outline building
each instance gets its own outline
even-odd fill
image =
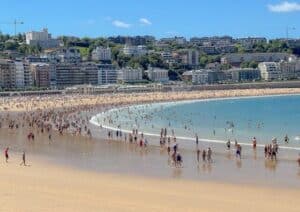
[[[92,60],[97,61],[111,61],[111,49],[109,47],[103,48],[105,47],[95,47],[97,48],[92,51]]]
[[[79,49],[75,48],[59,48],[61,49],[51,51],[47,51],[42,54],[41,53],[41,58],[43,58],[50,62],[56,63],[60,62],[61,63],[80,63],[81,61],[81,55]]]
[[[278,63],[274,62],[261,62],[263,63],[259,63],[258,67],[260,71],[261,77],[263,80],[267,81],[280,79],[281,75],[280,67]]]
[[[30,68],[32,76],[33,81],[33,85],[40,88],[46,88],[50,87],[50,65],[46,63],[32,63],[31,65],[30,63]]]
[[[251,49],[254,45],[259,44],[265,44],[267,43],[267,39],[263,37],[249,37],[247,38],[242,38],[236,39],[236,42],[240,44],[246,49]]]
[[[154,43],[155,41],[155,37],[147,35],[143,36],[123,36],[109,37],[108,40],[115,43],[122,44],[127,44],[136,46],[139,45],[145,45],[150,43]]]
[[[110,84],[114,84],[117,83],[117,71],[114,65],[110,64],[98,64],[98,75],[97,77],[98,81],[98,85]]]
[[[118,71],[118,76],[117,78],[119,82],[131,83],[138,82],[142,81],[143,73],[142,74],[142,69],[124,68]]]
[[[168,82],[169,80],[168,74],[168,70],[164,69],[149,67],[147,71],[145,72],[150,80],[154,82]]]
[[[202,52],[209,55],[217,54],[218,53],[215,47],[213,46],[199,46],[198,48],[200,52]]]
[[[300,71],[296,69],[297,65],[297,63],[293,61],[288,61],[290,62],[285,61],[281,61],[280,63],[279,61],[279,66],[281,73],[281,79],[288,80],[294,79],[298,78],[298,71]]]
[[[99,69],[96,63],[86,62],[84,63],[57,63],[56,66],[56,86],[59,88],[63,88],[76,85],[89,84],[94,84],[94,85],[98,84],[98,73]]]
[[[142,45],[135,46],[125,45],[123,49],[123,53],[126,55],[135,56],[140,56],[144,55],[148,53],[147,48],[146,46]]]
[[[184,72],[182,76],[184,81],[189,81],[193,83],[194,84],[199,85],[208,84],[208,74],[210,70],[206,70],[202,69],[200,70],[193,70]]]
[[[224,71],[218,70],[212,70],[208,71],[208,82],[209,84],[222,83],[228,81],[228,77],[226,73]]]
[[[5,59],[0,59],[0,88],[3,89],[15,89],[16,87],[16,67],[14,61]]]
[[[15,61],[14,64],[15,62],[16,74],[16,88],[22,89],[25,88],[25,69],[23,61]]]
[[[41,31],[35,31],[27,32],[26,35],[26,44],[33,46],[39,46],[42,48],[56,48],[60,46],[60,43],[58,39],[52,39],[50,32],[49,34],[47,29],[46,28]]]
[[[187,57],[189,67],[190,66],[195,67],[193,66],[198,66],[199,64],[199,52],[196,50],[188,50]]]
[[[231,69],[224,71],[227,75],[228,76],[228,80],[234,82],[247,82],[256,81],[261,79],[260,72],[260,70],[259,69],[247,68],[235,68]]]
[[[211,37],[194,37],[190,39],[190,43],[194,45],[205,46],[210,46],[227,45],[231,45],[233,42],[233,38],[229,36],[215,36]]]
[[[170,44],[174,43],[178,45],[183,45],[187,43],[186,38],[182,37],[180,37],[174,36],[176,37],[168,38],[161,38],[159,42],[161,44]]]
[[[252,62],[252,61],[260,63],[261,62],[278,62],[282,60],[286,61],[293,55],[286,53],[235,53],[231,54],[228,54],[222,57],[221,59],[221,63],[224,64],[229,64],[233,66],[240,66],[241,63],[246,62]]]

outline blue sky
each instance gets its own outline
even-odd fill
[[[184,36],[189,37],[196,36],[229,35],[236,37],[255,36],[265,36],[269,38],[282,37],[286,37],[286,27],[295,28],[289,30],[290,37],[300,37],[300,0],[285,1],[279,0],[97,0],[25,0],[1,0],[0,9],[0,30],[4,33],[14,33],[14,27],[4,23],[11,22],[15,19],[22,20],[25,24],[16,28],[20,32],[24,32],[32,30],[39,30],[46,26],[54,36],[61,35],[88,36],[92,37],[122,35],[153,35],[157,37]]]

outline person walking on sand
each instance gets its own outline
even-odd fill
[[[25,151],[23,151],[22,157],[22,161],[20,165],[22,165],[26,166],[26,158]]]
[[[300,154],[299,152],[298,162],[299,168],[300,166]]]
[[[207,150],[203,149],[202,154],[202,161],[205,162],[206,162],[206,151]]]
[[[199,164],[200,160],[200,149],[198,147],[197,152],[197,161]]]
[[[212,151],[210,147],[209,147],[207,151],[207,160],[208,162],[212,162]]]
[[[6,148],[4,154],[5,152],[6,163],[8,163],[9,155],[8,156],[9,147]]]

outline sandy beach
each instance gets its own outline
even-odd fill
[[[91,95],[60,95],[16,97],[4,97],[0,103],[0,112],[19,112],[41,110],[48,110],[52,109],[82,107],[81,109],[85,107],[107,106],[114,107],[112,106],[128,105],[146,103],[166,101],[172,101],[189,100],[200,99],[221,98],[232,97],[255,96],[277,95],[300,94],[300,88],[277,88],[273,89],[250,89],[228,90],[193,91],[169,92],[136,93],[130,94],[125,94],[121,93],[117,94]]]
[[[0,211],[7,211],[120,211],[233,211],[300,211],[300,206],[297,201],[300,194],[299,189],[276,189],[244,185],[245,186],[208,182],[198,182],[174,179],[172,180],[154,179],[121,175],[101,174],[72,169],[68,168],[40,162],[35,159],[30,162],[30,167],[21,167],[16,159],[7,164],[2,162],[0,173],[0,186],[1,190]]]
[[[198,179],[181,177],[181,174],[172,177],[163,177],[159,174],[154,177],[145,170],[153,168],[155,173],[159,173],[163,167],[167,176],[172,168],[164,161],[167,153],[156,148],[149,148],[150,153],[139,150],[130,145],[111,142],[91,140],[83,136],[60,135],[56,132],[52,132],[52,140],[48,142],[48,135],[40,132],[46,122],[42,124],[43,111],[55,110],[49,116],[59,116],[56,114],[69,114],[61,118],[57,118],[58,122],[79,112],[85,110],[95,113],[100,110],[104,110],[123,105],[168,101],[249,96],[300,94],[300,89],[292,89],[267,89],[185,92],[134,94],[117,94],[96,96],[80,95],[51,96],[15,97],[1,98],[0,109],[2,117],[2,128],[0,132],[2,149],[9,145],[12,149],[9,162],[5,163],[4,157],[0,164],[0,211],[150,211],[300,211],[300,206],[297,201],[300,194],[299,188],[285,185],[278,187],[272,185],[289,180],[282,177],[291,177],[292,185],[299,182],[300,172],[294,161],[282,161],[276,171],[276,166],[264,164],[263,159],[249,157],[242,163],[235,162],[231,155],[221,155],[216,157],[216,165],[212,165],[213,171],[199,171],[205,177]],[[265,183],[254,183],[256,178],[254,174],[251,183],[244,184],[238,179],[247,176],[251,179],[254,169],[259,171],[257,180]],[[16,119],[16,123],[20,125],[18,129],[7,130],[5,123],[12,119]],[[27,167],[20,166],[22,150],[27,152],[29,158]],[[29,131],[34,132],[36,137],[34,142],[28,142],[26,136]],[[189,174],[195,172],[196,167],[183,168],[183,173]],[[186,158],[190,163],[195,160],[194,153],[188,152]],[[16,112],[34,117],[33,121],[21,116],[15,118]],[[22,122],[34,123],[34,127],[20,127]],[[272,179],[272,174],[275,182],[268,185],[268,179]],[[58,157],[64,157],[65,164]],[[109,168],[104,164],[112,162]],[[146,172],[140,176],[138,172]],[[227,179],[222,182],[222,176]],[[231,173],[223,172],[228,169]],[[137,173],[131,174],[135,169]],[[80,162],[79,166],[73,165]],[[83,118],[86,122],[88,117]],[[51,159],[47,160],[44,155]]]

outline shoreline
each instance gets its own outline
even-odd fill
[[[198,102],[215,101],[231,100],[259,98],[266,98],[286,96],[299,96],[300,94],[300,93],[295,93],[293,94],[280,94],[257,96],[243,96],[225,97],[221,97],[202,99],[181,100],[169,101],[167,100],[162,102],[142,103],[139,104],[122,106],[115,108],[108,109],[99,113],[95,115],[90,119],[90,123],[96,126],[100,127],[104,129],[116,131],[119,130],[126,133],[131,133],[132,131],[128,129],[121,128],[117,128],[114,126],[103,125],[98,123],[96,119],[99,117],[97,116],[102,116],[108,113],[120,110],[121,109],[132,107],[142,107],[150,104],[153,105],[153,104],[158,105],[170,105],[170,104],[174,105]],[[218,140],[214,139],[202,138],[200,136],[199,140],[200,142],[211,143],[222,144],[226,144],[227,140]],[[139,130],[139,134],[143,133],[143,135],[159,138],[161,136],[158,134],[156,134],[144,131]],[[300,147],[296,147],[280,146],[281,149],[296,151],[300,151]],[[189,141],[193,141],[196,139],[192,137],[188,137],[176,136],[177,139],[182,140]],[[238,143],[242,146],[246,146],[250,147],[253,145],[250,143],[246,143],[240,142]],[[262,148],[266,147],[265,146],[264,144],[257,144],[257,147]]]

